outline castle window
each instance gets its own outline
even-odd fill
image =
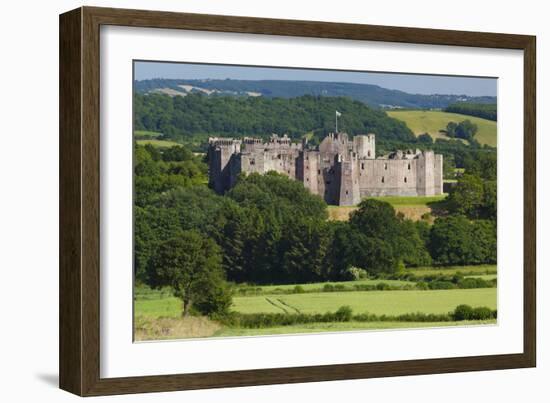
[[[364,163],[361,163],[361,169],[364,170]]]
[[[309,182],[309,178],[306,178],[306,181]]]
[[[367,157],[371,157],[371,151],[368,151],[367,155],[369,156]]]
[[[384,165],[384,169],[387,170],[388,166],[386,162]]]
[[[250,160],[250,165],[255,165],[255,160],[253,159]]]
[[[407,183],[407,177],[404,177],[404,182]]]
[[[346,195],[350,194],[349,193],[347,189],[346,191]]]
[[[411,168],[411,164],[409,162],[408,164],[408,170],[412,169]]]
[[[381,181],[383,183],[385,183],[385,179],[384,176],[382,176]]]
[[[319,176],[321,174],[321,170],[319,168],[318,172]]]

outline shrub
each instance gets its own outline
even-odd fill
[[[453,313],[453,319],[457,321],[468,320],[472,318],[473,310],[471,306],[464,304],[463,304],[456,307]]]
[[[341,322],[348,322],[352,319],[353,315],[352,307],[348,306],[342,306],[336,311],[335,315],[336,321]]]
[[[322,292],[332,292],[336,289],[334,289],[334,285],[333,285],[329,283],[328,283],[324,285],[322,290],[324,291]]]
[[[356,291],[372,291],[376,290],[376,286],[371,284],[356,284],[355,283],[354,288]]]
[[[416,283],[416,288],[420,290],[428,290],[429,288],[428,284],[425,282],[423,281],[421,281]]]
[[[296,285],[293,289],[293,293],[294,293],[298,294],[306,292],[305,291],[305,290],[302,286],[298,285]]]
[[[490,308],[484,307],[476,307],[478,308],[474,308],[472,312],[471,319],[478,320],[487,320],[496,318],[496,311],[491,310]]]
[[[380,291],[387,290],[391,289],[390,288],[389,284],[381,282],[376,285],[376,289]]]
[[[450,289],[457,288],[455,284],[449,281],[436,280],[429,283],[428,284],[429,288],[433,290],[439,290]]]
[[[365,270],[357,267],[353,267],[353,266],[348,268],[345,274],[345,277],[350,279],[348,280],[355,280],[368,279],[369,277],[368,272]]]
[[[489,288],[493,287],[493,283],[480,278],[466,278],[459,280],[458,285],[459,288],[467,289],[478,288]]]

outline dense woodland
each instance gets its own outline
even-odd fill
[[[146,95],[136,94],[134,99],[135,117],[134,124],[135,130],[145,130],[163,133],[163,138],[179,141],[184,143],[192,138],[202,138],[204,151],[209,135],[224,136],[254,136],[266,139],[273,133],[287,134],[295,140],[300,140],[305,133],[313,134],[312,140],[317,142],[334,129],[335,121],[335,109],[342,113],[339,127],[350,134],[374,133],[380,136],[380,140],[415,142],[415,136],[403,122],[390,118],[382,111],[372,109],[358,101],[343,97],[338,98],[306,96],[291,99],[254,97],[216,97],[194,94],[172,97],[160,94],[152,94]]]
[[[217,195],[207,186],[206,161],[180,146],[164,149],[135,145],[135,268],[137,281],[154,287],[168,285],[183,297],[194,295],[193,307],[204,313],[221,312],[229,306],[230,298],[226,281],[254,284],[282,284],[353,279],[357,269],[372,275],[396,273],[408,266],[496,263],[496,159],[472,160],[469,168],[440,208],[446,211],[431,225],[424,221],[413,222],[396,213],[390,204],[374,200],[364,200],[346,223],[327,220],[327,205],[320,197],[309,193],[300,183],[278,174],[252,175],[240,178],[236,186],[223,196]],[[190,270],[171,270],[174,261]],[[199,274],[192,271],[198,265],[204,268]],[[186,273],[185,277],[174,278],[174,273]],[[190,289],[179,289],[177,284],[186,284]]]
[[[497,107],[496,103],[478,103],[460,102],[449,105],[445,109],[446,112],[450,112],[479,117],[495,121],[497,121]]]

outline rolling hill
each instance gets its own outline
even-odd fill
[[[301,81],[285,80],[236,80],[228,79],[224,80],[214,79],[193,80],[179,79],[150,79],[134,81],[134,90],[139,93],[163,93],[170,96],[185,96],[191,93],[200,93],[207,96],[232,96],[278,98],[293,98],[305,95],[336,97],[345,96],[362,102],[372,107],[387,109],[404,108],[420,109],[443,108],[458,102],[495,103],[496,97],[474,97],[463,95],[452,95],[438,94],[428,95],[407,93],[402,91],[386,89],[376,85],[338,82]]]
[[[448,138],[439,131],[445,128],[448,123],[452,121],[457,123],[467,119],[479,126],[475,138],[479,143],[495,147],[497,143],[497,122],[472,116],[440,111],[408,110],[402,111],[387,111],[388,115],[396,119],[403,121],[417,136],[424,133],[430,134],[434,139],[439,138]]]

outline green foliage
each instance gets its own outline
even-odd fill
[[[478,103],[458,102],[460,103],[455,103],[448,106],[444,109],[447,112],[458,113],[460,114],[474,116],[491,120],[497,121],[497,103],[486,103],[484,104]]]
[[[453,138],[458,138],[466,140],[471,143],[474,141],[474,137],[478,130],[478,126],[474,123],[469,120],[465,120],[459,123],[450,121],[447,125],[445,132],[446,131],[448,137]]]
[[[149,145],[143,146],[136,145],[134,155],[134,172],[135,206],[144,207],[157,199],[160,194],[176,188],[193,186],[203,183],[207,180],[207,168],[205,164],[183,147],[178,146],[166,149],[162,152],[155,148]]]
[[[449,208],[453,212],[473,217],[478,217],[484,200],[483,187],[483,182],[479,177],[471,175],[465,175],[459,179],[456,185],[452,189],[447,200]]]
[[[429,289],[436,290],[444,290],[457,288],[457,287],[453,282],[447,281],[433,281],[428,283],[428,285]]]
[[[495,181],[497,177],[497,157],[496,153],[490,152],[481,152],[476,155],[468,155],[464,158],[463,162],[463,166],[468,174],[476,175],[485,180]]]
[[[221,251],[215,242],[196,231],[191,230],[182,232],[177,236],[163,242],[152,257],[149,263],[152,269],[150,280],[153,285],[157,287],[170,286],[175,296],[183,301],[183,316],[188,315],[192,307],[204,314],[220,314],[226,312],[231,304],[231,297],[225,284],[223,271],[221,265]]]
[[[408,141],[415,142],[415,136],[404,123],[387,116],[385,112],[372,109],[360,102],[345,97],[303,96],[295,98],[235,97],[211,97],[198,94],[190,94],[184,97],[172,97],[154,93],[145,95],[137,93],[134,97],[134,122],[137,130],[149,130],[163,133],[163,138],[182,141],[187,141],[200,137],[205,143],[208,135],[225,136],[254,136],[266,138],[272,133],[287,133],[292,139],[300,139],[305,133],[314,132],[315,137],[314,141],[318,141],[334,129],[334,110],[342,111],[341,128],[350,134],[375,133],[381,139]]]
[[[427,133],[423,133],[425,134],[420,134],[417,138],[418,142],[429,145],[432,145],[433,143],[433,138]]]
[[[497,209],[497,186],[496,181],[483,181],[480,177],[467,174],[459,178],[457,184],[450,191],[447,201],[447,208],[452,213],[465,215],[473,219],[480,218],[496,219]]]
[[[246,314],[234,312],[222,319],[224,324],[232,327],[251,328],[267,328],[279,326],[290,326],[300,324],[342,322],[384,322],[388,321],[395,322],[443,322],[473,320],[491,320],[496,318],[497,312],[485,307],[481,307],[473,308],[468,305],[458,305],[453,312],[440,314],[428,314],[420,312],[408,313],[396,315],[379,315],[368,313],[353,314],[353,310],[348,306],[342,306],[335,312],[329,312],[322,314],[310,314],[298,313],[294,314],[276,313],[252,313]]]
[[[459,321],[463,320],[467,320],[471,318],[473,311],[472,307],[468,305],[464,304],[463,304],[456,307],[453,314],[453,319]]]
[[[355,266],[363,268],[370,272],[389,272],[397,270],[399,262],[414,266],[431,264],[431,259],[425,248],[425,243],[419,233],[417,225],[413,222],[397,215],[393,207],[387,203],[372,199],[366,199],[359,204],[359,208],[351,214],[349,223],[352,231],[356,231],[370,241],[370,245],[359,237],[355,237],[358,249],[369,249],[378,251],[371,264],[365,267],[356,262]],[[369,261],[362,256],[358,256],[357,260]],[[376,261],[383,263],[376,264]]]
[[[486,307],[480,307],[472,308],[471,306],[463,304],[456,307],[452,315],[454,320],[460,321],[465,320],[485,320],[496,319],[497,315],[497,311]]]
[[[496,263],[496,225],[494,221],[479,220],[472,222],[465,217],[457,215],[455,216],[443,217],[436,219],[430,233],[429,247],[430,253],[435,263],[441,265],[460,265],[490,263]]]

